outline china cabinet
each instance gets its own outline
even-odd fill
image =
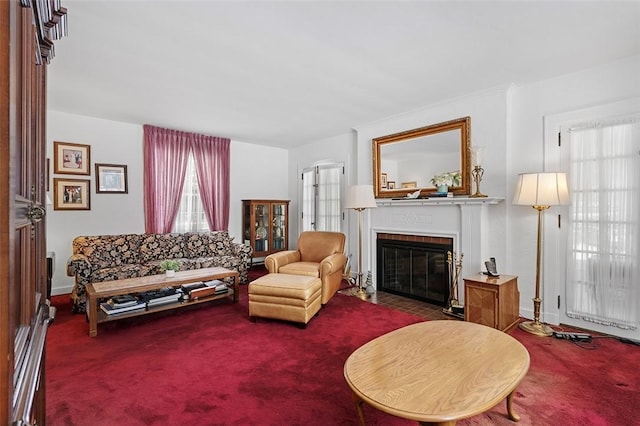
[[[288,214],[289,200],[242,200],[243,205],[242,209],[243,215],[243,233],[244,243],[250,245],[253,249],[253,258],[261,258],[279,251],[288,250]]]

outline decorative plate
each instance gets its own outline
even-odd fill
[[[256,234],[258,238],[262,239],[266,238],[267,234],[267,232],[265,228],[263,227],[258,227],[256,231]]]

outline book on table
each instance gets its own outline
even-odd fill
[[[208,287],[213,287],[214,289],[214,293],[217,294],[222,294],[228,292],[228,288],[227,284],[220,280],[216,279],[215,280],[207,281],[204,284]]]
[[[137,296],[140,301],[147,304],[147,306],[155,306],[164,304],[177,302],[181,299],[183,294],[181,290],[171,287],[165,287],[155,290],[151,290],[139,293]]]
[[[138,299],[131,295],[122,295],[120,296],[114,296],[110,298],[107,302],[111,307],[116,308],[123,308],[136,305],[139,303]]]
[[[128,313],[140,310],[146,310],[146,303],[142,302],[139,302],[134,305],[122,307],[115,307],[111,306],[108,302],[104,302],[99,305],[102,311],[109,315]]]
[[[146,302],[148,307],[156,306],[165,304],[178,302],[182,298],[183,294],[182,292],[177,292],[174,294],[150,299]]]
[[[183,284],[180,289],[181,289],[183,293],[188,294],[192,293],[191,292],[191,291],[206,287],[205,283],[201,281],[191,283]]]
[[[227,285],[223,281],[219,280],[212,280],[208,281],[189,284],[182,287],[189,296],[189,298],[194,300],[214,295],[218,295],[227,293],[229,291]]]

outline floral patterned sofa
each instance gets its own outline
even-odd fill
[[[86,312],[86,292],[85,287],[88,283],[137,277],[162,273],[160,267],[162,261],[168,259],[178,259],[182,264],[181,270],[188,270],[218,266],[239,271],[240,284],[248,281],[247,273],[251,260],[252,248],[246,245],[235,243],[225,230],[205,233],[138,234],[105,235],[101,236],[79,236],[72,241],[72,254],[67,263],[67,276],[75,276],[75,284],[71,294],[73,302],[73,312]]]

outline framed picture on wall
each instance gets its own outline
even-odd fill
[[[128,193],[127,180],[127,165],[103,164],[95,163],[96,187],[96,193],[124,194]]]
[[[54,141],[54,173],[61,174],[90,175],[90,146],[88,145]]]
[[[90,210],[90,180],[86,179],[74,179],[54,178],[54,210]]]
[[[417,182],[415,181],[411,181],[409,182],[402,182],[402,188],[409,188],[407,189],[416,188],[417,186]]]
[[[385,173],[381,173],[381,188],[387,188],[387,174]]]
[[[391,189],[389,190],[395,189],[395,181],[388,181],[387,184],[387,189]]]

